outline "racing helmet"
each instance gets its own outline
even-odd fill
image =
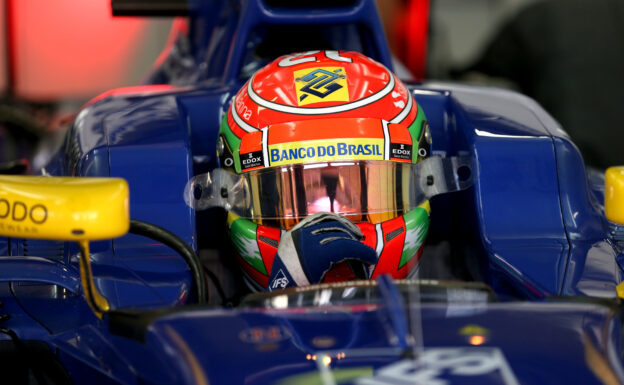
[[[359,53],[340,51],[310,51],[281,57],[256,72],[235,96],[221,122],[217,147],[220,167],[231,175],[238,175],[239,197],[228,211],[229,233],[247,281],[254,289],[266,289],[273,261],[282,234],[304,218],[318,212],[333,212],[348,218],[362,230],[364,243],[377,251],[378,264],[370,267],[370,277],[374,279],[381,274],[389,274],[396,278],[405,278],[414,269],[421,254],[429,223],[429,201],[412,195],[413,166],[429,156],[431,139],[425,115],[404,84],[386,67]],[[324,283],[355,278],[345,262],[334,266],[325,276]]]

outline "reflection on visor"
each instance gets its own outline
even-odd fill
[[[185,187],[185,200],[188,205],[198,210],[219,206],[241,217],[258,221],[287,220],[296,220],[318,212],[331,212],[346,216],[368,216],[388,213],[392,217],[417,207],[434,195],[467,188],[472,184],[470,157],[430,157],[416,164],[382,161],[368,161],[338,162],[292,165],[262,169],[238,175],[217,168],[210,173],[194,176]]]

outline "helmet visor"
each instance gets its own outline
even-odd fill
[[[396,213],[420,205],[425,199],[422,194],[414,193],[414,179],[411,173],[411,164],[392,162],[366,161],[323,163],[284,166],[252,172],[245,175],[246,188],[250,193],[251,200],[247,205],[248,209],[244,216],[256,220],[261,219],[263,224],[279,223],[280,227],[286,227],[309,215],[320,212],[330,212],[350,217],[353,222],[364,220],[375,222],[396,216]]]
[[[256,170],[238,175],[219,169],[214,170],[211,174],[204,174],[194,177],[186,187],[185,198],[188,204],[197,209],[221,206],[241,217],[250,219],[266,225],[277,224],[283,228],[288,228],[300,219],[318,212],[330,212],[350,217],[353,222],[366,221],[376,223],[397,216],[418,206],[435,194],[466,188],[471,182],[470,178],[460,179],[456,170],[461,167],[469,167],[469,158],[447,158],[431,157],[416,164],[384,161],[351,161],[289,165]]]

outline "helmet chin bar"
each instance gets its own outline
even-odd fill
[[[221,207],[243,218],[258,219],[249,213],[250,194],[246,187],[246,174],[238,175],[219,168],[207,173],[198,175],[189,180],[184,191],[184,199],[187,205],[197,210],[203,210],[215,207]],[[408,210],[437,195],[466,189],[473,185],[472,166],[472,157],[467,155],[449,157],[431,156],[415,164],[399,163],[411,168],[410,172],[414,179],[412,197],[413,207],[402,207]],[[260,172],[271,169],[261,169]]]

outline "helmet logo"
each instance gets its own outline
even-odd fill
[[[277,289],[282,289],[288,286],[289,281],[284,272],[280,269],[280,270],[275,277],[273,281],[269,283],[269,290],[271,291]]]
[[[252,152],[245,154],[241,154],[241,169],[245,170],[265,165],[264,163],[262,151],[258,151],[256,152]]]
[[[343,138],[341,139],[334,139],[281,143],[269,145],[269,154],[271,166],[332,161],[341,160],[384,160],[384,140],[381,138]]]
[[[300,70],[294,72],[298,106],[321,102],[332,101],[349,101],[349,97],[344,68],[340,67],[319,67]]]
[[[412,144],[394,143],[391,142],[390,147],[391,155],[390,157],[394,159],[408,160],[412,160]]]

